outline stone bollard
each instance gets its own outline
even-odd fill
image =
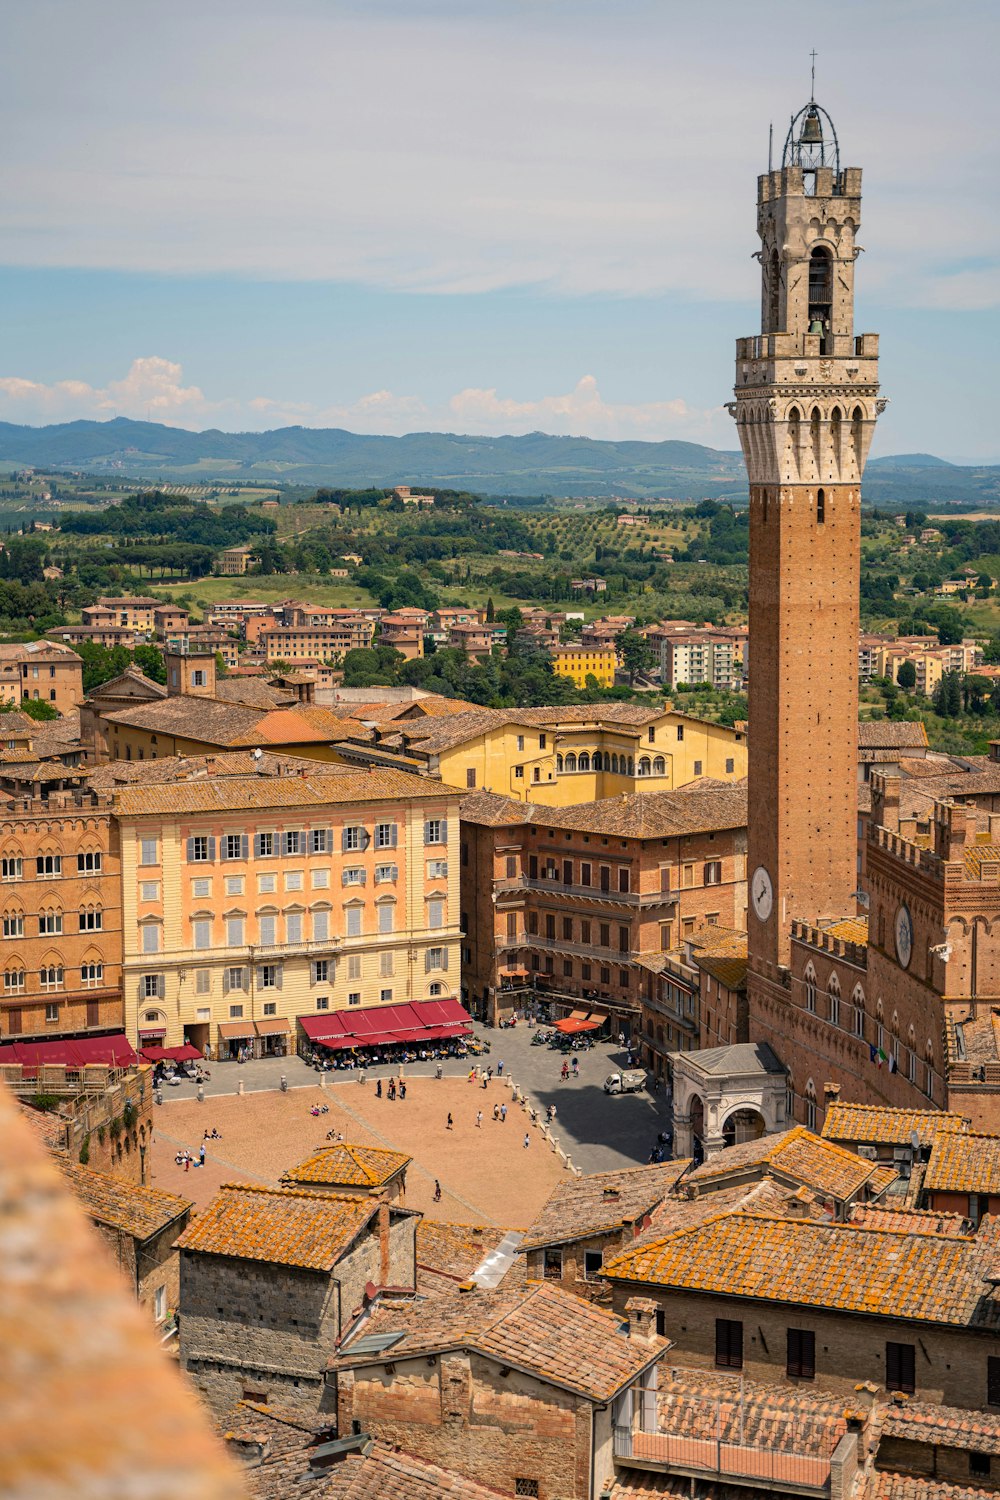
[[[244,1095],[245,1089],[244,1080],[241,1077],[238,1081],[237,1090],[238,1097]]]
[[[205,1098],[204,1084],[199,1084],[197,1088],[197,1101],[203,1103]]]
[[[325,1072],[321,1072],[319,1076],[319,1085],[321,1089],[325,1090],[327,1085],[327,1075]]]
[[[560,1151],[560,1147],[558,1142],[556,1138],[552,1137],[551,1136],[550,1141],[551,1147],[554,1152]]]
[[[366,1069],[361,1069],[358,1076],[358,1081],[360,1085],[364,1085],[366,1082]]]

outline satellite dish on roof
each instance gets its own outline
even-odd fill
[[[252,752],[252,758],[256,761],[262,760],[263,751],[259,748],[255,748]]]
[[[910,1135],[910,1145],[915,1152],[919,1150],[921,1143],[920,1135],[916,1129],[912,1129]]]

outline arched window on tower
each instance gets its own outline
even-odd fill
[[[863,437],[864,415],[862,408],[857,405],[852,414],[852,440],[854,451],[855,462],[858,474],[861,475],[863,464]]]
[[[812,458],[817,478],[822,474],[822,421],[819,407],[813,407],[810,419],[810,440],[812,452]]]
[[[817,506],[816,510],[817,524],[825,524],[825,492],[823,488],[817,490]]]
[[[806,1083],[805,1094],[805,1122],[808,1129],[812,1131],[816,1131],[817,1119],[816,1091],[813,1079],[809,1078]]]
[[[820,355],[831,354],[833,283],[833,262],[829,249],[824,246],[817,246],[810,252],[808,292],[809,290],[808,333],[820,337]]]

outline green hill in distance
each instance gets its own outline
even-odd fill
[[[400,437],[358,435],[342,429],[283,428],[265,432],[195,431],[118,417],[106,422],[82,421],[37,427],[0,423],[0,465],[119,474],[149,486],[159,482],[246,482],[355,487],[408,484],[470,490],[485,495],[566,497],[571,496],[746,500],[746,479],[740,454],[680,441],[609,441],[534,433],[521,436],[482,437],[442,433],[413,433]],[[865,501],[881,506],[931,507],[956,502],[986,506],[1000,504],[1000,467],[969,468],[950,464],[929,454],[879,458],[869,464],[864,487]]]

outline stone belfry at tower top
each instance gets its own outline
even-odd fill
[[[750,658],[748,920],[751,971],[775,979],[788,959],[791,919],[816,922],[855,910],[856,870],[858,659],[861,477],[879,410],[876,335],[854,333],[854,296],[861,208],[861,169],[841,166],[838,139],[828,113],[812,99],[792,120],[779,168],[759,178],[757,221],[761,275],[761,333],[737,341],[735,400],[732,405],[750,482]]]

